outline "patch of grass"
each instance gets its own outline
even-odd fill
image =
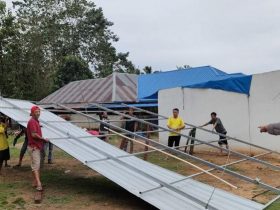
[[[16,198],[16,194],[15,191],[23,184],[19,183],[0,183],[0,209],[6,209],[8,210],[17,208],[24,209],[24,207],[26,203],[24,199],[20,197]],[[10,200],[14,199],[13,201]]]
[[[236,172],[243,172],[245,171],[235,166],[227,166],[226,168],[229,170]]]
[[[178,172],[182,172],[185,170],[183,170],[186,165],[186,164],[175,159],[170,157],[167,160],[165,159],[167,156],[157,153],[153,153],[155,154],[149,154],[148,159],[148,161],[159,166],[167,169],[173,171]]]
[[[264,210],[279,210],[280,208],[280,200],[279,199],[273,203]]]
[[[49,195],[46,199],[48,203],[53,204],[57,204],[61,205],[71,203],[69,202],[73,201],[73,197],[71,196],[64,195],[60,196],[62,195],[57,195],[53,196]]]
[[[62,150],[58,149],[54,149],[53,154],[54,154],[54,158],[57,159],[72,159],[74,158],[67,153]]]
[[[66,175],[63,170],[53,169],[44,171],[42,174],[42,179],[43,183],[48,183],[48,188],[55,189],[55,193],[59,195],[59,194],[63,193],[64,196],[56,198],[58,196],[49,196],[49,201],[52,201],[58,204],[65,202],[70,202],[77,197],[82,196],[91,196],[95,203],[108,201],[108,197],[113,200],[117,200],[121,198],[129,196],[129,193],[114,183],[104,177],[100,176],[95,176],[86,178],[84,177],[70,175]]]
[[[25,208],[24,207],[26,203],[26,201],[21,197],[19,197],[15,199],[12,203],[16,205],[21,208]]]
[[[20,153],[20,149],[17,149],[19,148],[13,146],[13,141],[15,137],[13,136],[9,136],[8,140],[9,144],[10,152],[11,157],[18,157]],[[22,137],[18,140],[17,144],[21,143],[22,141],[23,143],[23,137]]]

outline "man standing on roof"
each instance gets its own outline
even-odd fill
[[[228,150],[229,148],[226,136],[227,132],[222,123],[221,119],[216,116],[218,115],[214,112],[212,112],[211,115],[211,120],[200,127],[208,126],[206,125],[213,124],[213,130],[215,129],[217,133],[221,134],[220,136],[219,134],[219,139],[218,143],[221,148],[224,144]],[[223,152],[222,148],[221,150],[221,154]]]
[[[40,178],[40,171],[41,151],[42,151],[44,146],[44,142],[49,142],[49,140],[42,137],[42,133],[41,128],[39,121],[40,113],[40,108],[37,106],[33,106],[31,109],[31,113],[30,115],[32,116],[27,125],[28,148],[29,153],[31,157],[31,166],[34,180],[33,181],[33,186],[39,191],[43,191],[42,186]]]
[[[272,135],[280,135],[280,122],[278,123],[269,124],[264,126],[259,126],[260,132],[263,133],[261,132],[266,132]]]
[[[133,133],[137,131],[137,127],[138,125],[136,121],[130,118],[126,117],[123,117],[120,119],[124,120],[124,129],[128,131],[133,132]],[[125,138],[123,138],[120,145],[120,149],[127,151],[128,142],[129,140]],[[130,107],[128,113],[126,114],[132,116],[130,117],[135,117],[134,115],[134,111],[132,107]],[[133,151],[133,143],[134,142],[130,141],[130,153],[134,152]],[[134,138],[134,136],[129,134],[125,135],[130,138]]]
[[[173,111],[173,116],[169,117],[168,121],[167,122],[167,127],[176,132],[171,132],[169,133],[168,144],[169,147],[173,147],[175,144],[175,147],[178,147],[180,143],[181,136],[180,135],[180,131],[185,128],[185,125],[183,120],[180,116],[179,118],[179,110],[178,108],[174,108]]]

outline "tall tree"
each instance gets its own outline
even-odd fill
[[[15,17],[13,16],[11,11],[7,10],[5,1],[0,1],[0,72],[1,76],[0,77],[0,89],[1,95],[11,97],[15,96],[17,92],[18,88],[16,85],[17,81],[16,82],[17,76],[17,62],[21,59],[19,35],[19,30],[18,26],[15,21]]]
[[[115,71],[134,72],[135,68],[127,59],[128,54],[117,54],[116,50],[111,43],[118,41],[118,37],[109,29],[113,24],[104,17],[102,9],[97,7],[94,3],[88,0],[63,0],[59,1],[55,0],[25,0],[22,2],[14,2],[18,9],[17,10],[18,21],[24,26],[26,38],[32,39],[31,45],[37,44],[39,48],[43,49],[45,58],[51,67],[55,67],[65,56],[72,55],[78,57],[82,57],[94,70],[95,76],[106,76],[114,71],[116,65],[120,68]]]
[[[80,80],[89,79],[93,78],[93,75],[86,62],[80,58],[79,57],[71,56],[65,56],[59,65],[56,73],[55,82],[55,88],[57,89],[67,84],[72,81]]]
[[[146,74],[150,74],[153,73],[152,68],[151,66],[146,66],[143,68],[143,72]]]

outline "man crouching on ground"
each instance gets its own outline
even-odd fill
[[[31,157],[31,167],[33,175],[34,180],[33,181],[33,187],[36,187],[36,190],[41,191],[43,190],[42,185],[40,179],[40,168],[41,150],[43,150],[44,144],[44,142],[48,142],[48,140],[43,138],[42,135],[41,127],[39,123],[40,112],[40,108],[37,106],[33,106],[31,109],[31,113],[30,115],[32,116],[27,125],[28,146],[28,151]]]

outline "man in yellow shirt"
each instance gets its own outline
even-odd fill
[[[0,173],[1,175],[1,171],[3,163],[3,162],[8,160],[10,159],[9,146],[6,135],[6,130],[7,126],[5,118],[1,117],[0,120]]]
[[[180,143],[180,138],[181,138],[180,134],[179,134],[181,130],[185,128],[185,125],[183,120],[180,116],[179,118],[179,110],[178,108],[174,108],[173,111],[173,116],[168,119],[167,123],[167,127],[176,132],[170,132],[168,140],[168,145],[169,147],[173,147],[175,143],[175,147],[178,147]]]

